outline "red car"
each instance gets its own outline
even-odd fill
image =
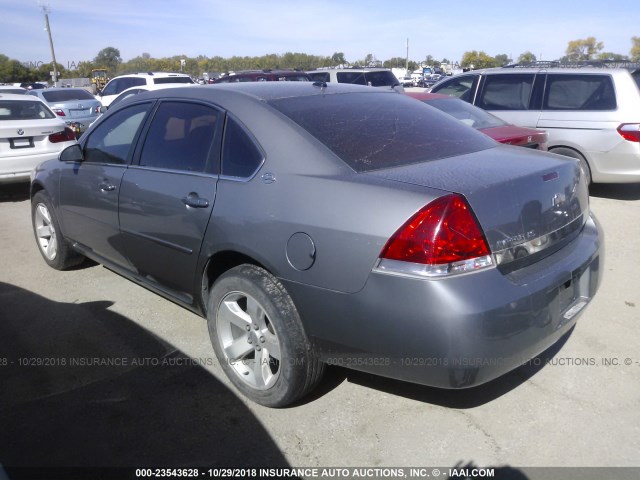
[[[404,92],[408,95],[446,113],[471,126],[501,143],[547,151],[548,134],[543,130],[515,126],[507,123],[495,116],[458,98],[436,93]]]

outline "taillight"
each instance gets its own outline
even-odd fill
[[[61,109],[55,109],[54,107],[53,111],[59,116],[63,116],[62,117],[66,116],[63,110]]]
[[[640,142],[640,124],[621,124],[617,129],[620,135],[626,140],[633,142]]]
[[[451,194],[435,200],[424,207],[414,215],[394,233],[382,250],[376,270],[385,273],[425,276],[441,276],[472,271],[493,265],[491,253],[482,230],[464,197],[457,194]]]
[[[62,131],[49,135],[49,141],[52,143],[58,143],[68,141],[72,141],[76,140],[76,135],[74,131],[68,127],[64,127],[66,128]]]

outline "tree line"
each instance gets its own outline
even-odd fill
[[[67,69],[57,62],[59,78],[83,78],[90,77],[92,69],[106,68],[110,77],[127,73],[153,71],[182,71],[197,79],[205,73],[217,74],[233,71],[252,69],[293,69],[310,70],[322,67],[341,66],[382,66],[388,68],[403,68],[407,65],[411,72],[423,66],[439,66],[443,63],[455,63],[447,59],[437,60],[429,54],[422,61],[408,60],[399,56],[383,61],[378,60],[370,53],[363,59],[348,61],[343,52],[336,52],[330,56],[321,56],[290,52],[251,57],[234,56],[229,58],[200,56],[193,58],[182,55],[154,59],[148,52],[124,62],[118,49],[111,46],[101,49],[93,60],[79,63],[75,69]],[[604,44],[591,37],[569,41],[563,58],[557,59],[562,63],[595,60],[628,60],[640,63],[640,37],[633,36],[631,40],[632,46],[628,55],[604,51]],[[42,64],[35,68],[31,68],[0,53],[0,82],[5,83],[39,81],[49,78],[53,63]],[[461,68],[486,68],[503,66],[514,62],[507,54],[489,55],[483,51],[470,50],[464,53],[459,64]],[[530,51],[525,51],[514,61],[518,63],[531,63],[537,60],[536,55]]]

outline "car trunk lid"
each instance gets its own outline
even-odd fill
[[[57,120],[47,119],[41,120],[33,120],[25,121],[22,125],[18,122],[11,122],[11,126],[0,124],[0,155],[7,157],[30,155],[46,150],[49,143],[49,135],[59,132],[64,130],[65,126],[63,122]]]
[[[510,125],[504,125],[506,126],[484,128],[479,130],[481,131],[500,143],[534,149],[547,150],[547,133],[543,131]]]
[[[505,270],[513,270],[532,263],[556,251],[576,236],[588,218],[588,189],[576,160],[507,146],[494,148],[475,153],[389,169],[375,171],[367,173],[384,179],[428,187],[461,194],[466,197],[482,227],[498,266]]]

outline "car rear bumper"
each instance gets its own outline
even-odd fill
[[[58,158],[59,152],[48,152],[43,153],[19,156],[8,157],[0,161],[0,183],[11,183],[25,180],[29,180],[31,171],[41,163],[45,161]]]
[[[633,183],[640,182],[640,144],[626,141],[621,141],[615,149],[607,152],[589,152],[589,164],[591,169],[592,179],[595,183]]]
[[[467,388],[487,382],[521,365],[547,349],[569,331],[597,290],[601,281],[604,248],[602,233],[597,221],[592,217],[577,238],[563,249],[532,265],[507,275],[494,268],[474,273],[436,280],[424,280],[372,273],[363,290],[354,294],[344,294],[285,282],[299,309],[309,335],[322,360],[328,363],[407,381],[444,388]]]

